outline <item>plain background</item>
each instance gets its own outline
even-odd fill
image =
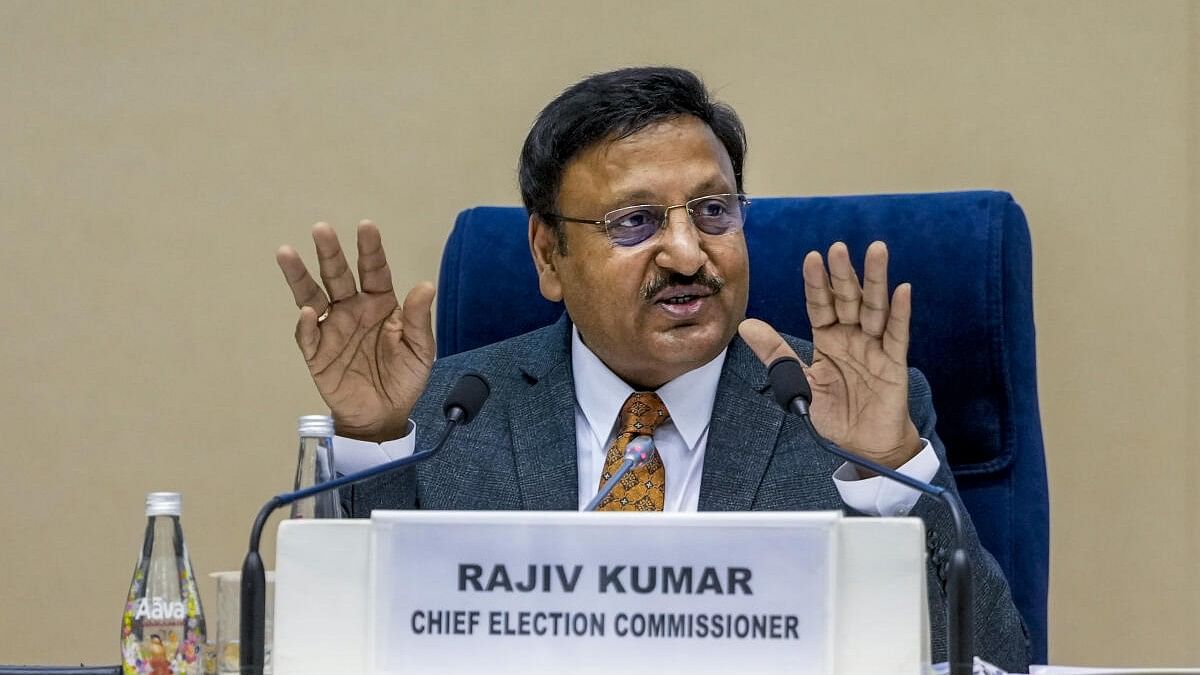
[[[534,114],[562,88],[590,73],[636,63],[691,67],[741,113],[750,133],[747,190],[756,195],[874,193],[987,187],[1012,191],[1026,210],[1033,233],[1040,381],[1053,514],[1050,646],[1058,663],[1200,665],[1200,458],[1200,266],[1200,4],[1193,2],[478,2],[284,3],[0,2],[0,412],[4,441],[0,503],[0,662],[115,663],[121,610],[143,531],[144,493],[169,488],[185,492],[184,528],[198,575],[239,566],[252,516],[267,495],[288,487],[295,462],[295,416],[323,410],[292,340],[295,310],[272,257],[278,244],[297,243],[311,262],[308,227],[324,218],[347,236],[364,216],[379,221],[399,288],[435,277],[441,247],[458,210],[477,204],[517,204],[514,163]]]

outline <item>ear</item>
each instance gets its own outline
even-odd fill
[[[556,266],[559,257],[557,233],[554,228],[535,215],[531,215],[529,219],[529,242],[534,264],[537,271],[540,291],[545,298],[553,302],[561,301],[563,297],[562,287]]]

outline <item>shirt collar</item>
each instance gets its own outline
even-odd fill
[[[577,328],[572,325],[572,368],[577,402],[597,438],[597,444],[602,445],[616,422],[622,405],[635,390],[614,373],[582,342]],[[663,385],[656,391],[669,411],[672,422],[690,450],[694,450],[710,423],[717,387],[727,352],[725,348],[718,356],[702,366],[686,373]]]

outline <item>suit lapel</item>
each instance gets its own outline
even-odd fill
[[[773,453],[785,413],[764,392],[768,386],[765,368],[740,337],[735,337],[730,345],[717,390],[705,454],[699,503],[700,511],[749,511],[754,504],[762,480]]]
[[[522,506],[526,510],[578,510],[578,482],[574,406],[575,394],[569,355],[570,322],[565,315],[558,322],[544,332],[522,357],[519,366],[529,386],[524,396],[512,398],[509,403],[510,430]]]

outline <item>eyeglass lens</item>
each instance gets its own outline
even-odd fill
[[[667,217],[668,207],[663,205],[638,205],[615,210],[606,215],[607,231],[612,242],[618,246],[634,246],[652,237],[663,225]],[[725,234],[741,228],[744,221],[744,202],[740,195],[724,194],[697,198],[687,202],[684,206],[696,228],[709,235]]]

